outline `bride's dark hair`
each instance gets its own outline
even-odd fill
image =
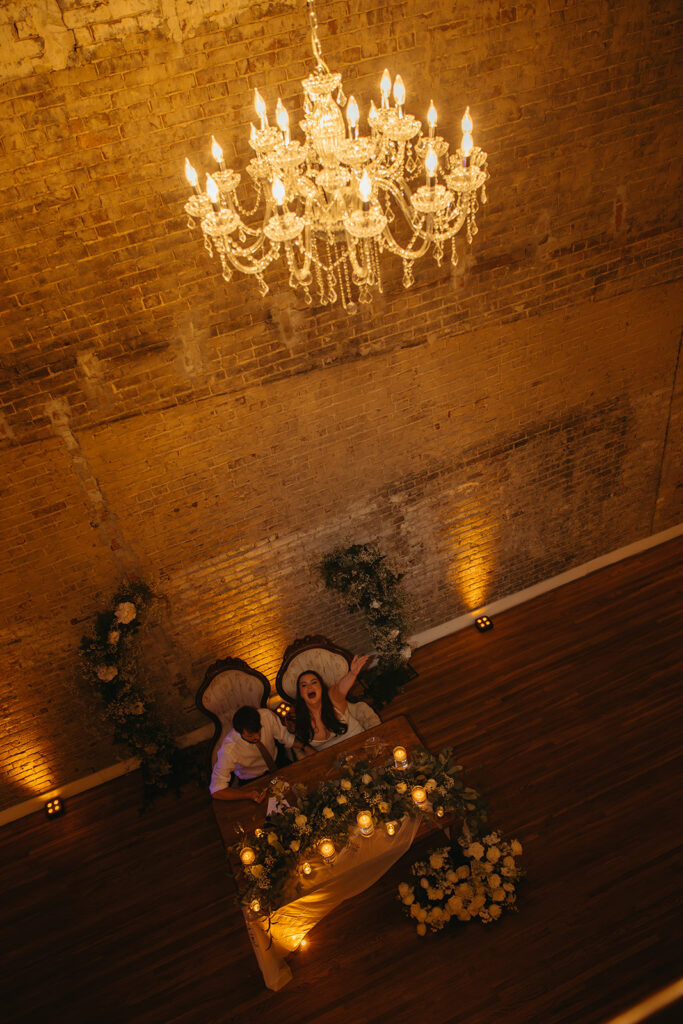
[[[313,738],[314,731],[309,709],[300,693],[300,682],[303,676],[314,676],[321,685],[321,721],[328,731],[341,736],[347,731],[348,727],[344,722],[340,722],[337,717],[326,686],[320,675],[312,670],[305,670],[298,676],[296,686],[295,715],[295,734],[297,739],[304,744],[309,744]]]

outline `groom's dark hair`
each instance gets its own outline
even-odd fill
[[[260,732],[261,726],[261,722],[258,709],[252,706],[241,706],[234,714],[232,720],[233,728],[242,735],[245,730],[254,733]]]

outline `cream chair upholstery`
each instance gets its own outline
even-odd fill
[[[270,690],[270,685],[266,677],[239,659],[229,658],[217,661],[208,669],[196,697],[197,707],[213,720],[215,726],[211,762],[213,764],[223,738],[232,729],[232,717],[239,707],[246,705],[265,708]]]
[[[328,688],[334,685],[349,669],[352,658],[351,653],[335,644],[323,636],[309,636],[295,642],[286,650],[276,678],[276,690],[289,703],[294,703],[296,696],[296,686],[299,675],[306,671],[314,671],[321,677]],[[366,702],[351,700],[354,715],[366,730],[380,724],[380,718]]]

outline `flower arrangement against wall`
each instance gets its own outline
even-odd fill
[[[349,611],[362,613],[365,617],[372,642],[379,656],[376,667],[362,674],[361,681],[370,700],[378,709],[390,701],[406,680],[415,674],[406,668],[412,652],[407,639],[407,624],[404,609],[404,601],[399,584],[403,576],[387,565],[386,558],[375,544],[355,544],[345,548],[337,548],[322,558],[320,570],[325,586],[341,595]]]
[[[516,886],[523,873],[517,862],[523,847],[516,839],[509,842],[503,840],[498,832],[492,832],[479,841],[462,837],[458,840],[461,850],[445,847],[433,851],[427,860],[418,861],[411,866],[412,884],[404,882],[399,885],[398,894],[407,915],[415,921],[418,935],[425,935],[428,929],[434,932],[439,931],[452,921],[464,922],[477,919],[487,924],[499,919],[505,909],[516,909]]]
[[[87,685],[98,694],[105,719],[113,726],[115,742],[124,744],[140,761],[145,802],[159,791],[170,788],[177,790],[191,772],[192,757],[178,748],[172,735],[164,725],[145,689],[143,674],[139,659],[140,645],[140,631],[154,598],[152,591],[142,581],[124,584],[114,595],[110,609],[96,615],[93,632],[83,637],[80,646],[84,679]]]
[[[249,834],[244,833],[231,851],[240,856],[246,847],[254,855],[252,862],[244,867],[240,888],[240,901],[247,906],[258,900],[260,915],[268,916],[278,907],[294,899],[301,891],[302,866],[319,856],[319,843],[329,839],[338,853],[357,831],[357,813],[368,810],[376,828],[382,828],[391,834],[404,816],[424,816],[437,820],[457,814],[475,834],[486,816],[480,792],[464,782],[462,766],[455,764],[449,747],[436,756],[419,748],[412,752],[410,766],[398,771],[392,759],[376,764],[367,759],[343,759],[341,778],[322,781],[313,792],[297,785],[278,811],[269,815],[264,826]],[[416,807],[411,794],[413,786],[424,786],[428,799],[422,808]]]

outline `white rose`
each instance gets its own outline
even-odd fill
[[[467,865],[463,865],[457,868],[456,875],[457,879],[463,879],[469,877],[470,873],[469,867]]]
[[[291,850],[294,852],[298,852],[300,848],[300,841],[298,840],[292,840],[289,845]]]
[[[451,869],[446,872],[446,877],[449,882],[455,882],[458,878],[456,872]]]
[[[409,645],[405,645],[400,652],[400,657],[402,661],[408,661],[412,654],[412,649]]]
[[[425,788],[429,793],[435,790],[437,786],[436,780],[429,778],[425,784]]]
[[[405,896],[410,892],[412,892],[412,887],[403,881],[398,887],[398,891],[401,896]]]
[[[440,855],[435,853],[430,856],[429,861],[430,865],[434,870],[438,870],[443,867],[443,857]]]
[[[372,776],[366,773],[362,775],[362,783],[365,785],[370,785],[372,782]]]
[[[429,883],[427,879],[428,878],[422,877],[420,881],[421,886],[425,889],[429,889]]]
[[[334,813],[330,807],[327,806],[323,808],[322,814],[324,818],[330,819],[334,817]]]
[[[504,857],[503,862],[504,865],[509,868],[515,868],[515,862],[514,857],[508,855]]]
[[[496,888],[492,893],[492,899],[497,902],[503,902],[505,898],[505,891],[501,888]]]
[[[462,901],[458,896],[452,895],[447,902],[448,907],[452,913],[457,913],[462,910]]]
[[[501,857],[501,853],[500,849],[496,846],[491,846],[487,851],[486,855],[488,860],[495,864]]]
[[[114,666],[101,665],[97,667],[96,672],[97,677],[102,681],[108,682],[113,680],[118,674],[118,668]]]
[[[426,933],[426,925],[422,922],[417,925],[417,934],[423,937]]]
[[[407,791],[407,787],[406,783],[402,782],[399,782],[396,786],[396,790],[399,794],[403,794]]]
[[[307,822],[307,818],[304,814],[300,814],[295,817],[295,825],[300,829],[304,827]]]
[[[516,839],[510,843],[510,847],[511,851],[514,856],[519,856],[522,854],[523,850],[522,844]]]
[[[341,782],[341,788],[347,791],[349,791],[352,787],[351,781],[347,779],[343,779]]]
[[[337,797],[337,803],[340,805],[346,804],[348,801],[347,797],[342,794]]]
[[[473,897],[474,893],[472,886],[468,883],[461,883],[457,888],[456,892],[458,896],[462,899],[469,899]]]
[[[412,892],[402,897],[403,904],[407,906],[414,904],[414,896]]]
[[[120,631],[113,629],[109,631],[107,641],[110,645],[114,646],[118,643],[120,636]]]
[[[493,872],[489,877],[489,884],[492,889],[498,889],[501,885],[501,879],[499,875]]]
[[[390,804],[385,801],[379,801],[378,808],[381,813],[386,814],[390,811]]]
[[[437,888],[433,890],[433,898],[436,900],[443,900],[444,896],[444,892],[442,888]]]
[[[427,917],[427,911],[421,906],[418,910],[416,915],[418,920],[422,922],[426,921]]]
[[[271,832],[267,835],[267,840],[270,845],[276,845],[278,842],[278,838],[276,834]]]
[[[514,892],[514,884],[507,882],[503,884],[503,888],[506,892],[510,893]]]
[[[472,915],[468,912],[470,911],[463,909],[456,913],[457,918],[462,922],[470,921]]]
[[[497,832],[493,832],[483,837],[483,842],[489,845],[497,845],[500,840],[500,836]]]
[[[136,606],[131,602],[122,602],[115,608],[115,616],[118,622],[125,624],[128,624],[136,618],[137,614]]]
[[[257,878],[263,876],[264,869],[262,865],[258,864],[255,864],[250,867],[251,874]]]
[[[413,903],[410,907],[410,916],[416,919],[417,919],[417,915],[419,908],[418,904]]]
[[[381,607],[381,603],[377,600],[373,600],[370,606],[371,608],[376,610],[380,608]]]
[[[487,861],[483,863],[483,868],[485,872],[489,873],[489,874],[493,872],[494,870],[493,864],[489,861],[487,859]]]
[[[397,628],[393,628],[388,634],[388,638],[391,642],[392,641],[397,639],[399,635],[399,631]]]
[[[492,919],[499,919],[502,913],[502,908],[495,904],[489,907],[488,912]]]
[[[478,842],[475,842],[465,849],[465,855],[479,861],[483,857],[484,853],[484,848],[482,844]]]

